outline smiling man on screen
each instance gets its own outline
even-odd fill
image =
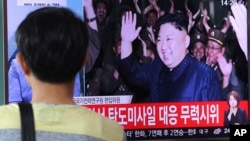
[[[222,100],[221,86],[217,75],[215,71],[207,65],[199,61],[193,57],[191,55],[188,51],[188,47],[190,42],[190,38],[187,31],[188,23],[188,19],[185,14],[178,12],[171,14],[167,14],[159,19],[155,26],[156,33],[157,37],[156,44],[159,57],[154,60],[150,65],[140,63],[133,58],[132,51],[132,43],[136,38],[140,31],[140,27],[136,29],[136,14],[132,14],[132,12],[127,12],[122,19],[122,27],[121,34],[122,38],[121,49],[121,60],[119,60],[119,66],[121,74],[130,84],[145,88],[149,88],[150,94],[150,102],[180,102],[203,101],[213,101]]]

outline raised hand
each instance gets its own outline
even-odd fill
[[[225,22],[225,24],[224,24],[222,29],[220,30],[224,33],[226,33],[229,28],[231,27],[231,23],[229,19],[229,15],[231,15],[230,11],[229,13],[228,11],[228,16],[224,18]]]
[[[133,2],[137,4],[138,2],[138,0],[133,0]]]
[[[141,27],[136,28],[136,14],[132,14],[132,12],[130,11],[128,12],[126,12],[122,17],[121,35],[121,59],[123,59],[129,56],[132,52],[132,42],[137,38],[139,33],[141,29]]]
[[[203,24],[207,32],[209,31],[210,27],[207,22],[207,20],[209,20],[208,14],[206,9],[205,9],[202,11],[203,15]]]
[[[92,0],[83,0],[83,3],[84,7],[90,7],[91,6],[92,8]]]
[[[157,0],[148,0],[148,2],[152,5],[156,4]]]
[[[137,12],[140,14],[142,13],[140,8],[138,4],[138,0],[133,0],[134,5]]]
[[[194,20],[193,22],[193,15],[191,11],[188,11],[187,15],[188,14],[189,21],[188,28],[188,32],[190,32],[191,28],[194,26],[195,22]]]
[[[220,53],[217,57],[217,61],[222,74],[223,75],[222,88],[226,88],[229,85],[230,81],[230,76],[232,72],[233,67],[232,60],[227,61],[225,57],[221,54]]]
[[[232,60],[227,61],[225,57],[221,54],[220,53],[217,57],[217,61],[221,71],[223,75],[223,76],[227,77],[231,77],[230,76],[232,72],[232,69],[233,65],[232,64]]]
[[[92,19],[96,17],[96,14],[95,14],[92,2],[92,0],[83,0],[84,11],[86,16],[85,18],[88,19]],[[97,23],[95,19],[94,21],[90,22],[88,22],[88,26],[97,31],[98,31]]]
[[[136,39],[141,29],[141,27],[138,27],[136,30],[136,24],[137,18],[136,14],[134,14],[130,11],[128,12],[126,12],[122,17],[122,21],[121,34],[121,38],[123,42],[131,42]]]
[[[234,16],[229,16],[230,21],[236,34],[239,44],[245,55],[248,60],[247,49],[247,11],[246,7],[242,4],[235,4],[231,6],[231,9]]]
[[[173,0],[170,0],[171,5],[169,10],[169,14],[170,13],[174,14],[174,4]]]

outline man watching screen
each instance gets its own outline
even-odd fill
[[[84,67],[87,61],[88,34],[87,25],[72,12],[68,9],[60,7],[45,7],[29,13],[16,30],[16,41],[19,52],[16,56],[17,61],[21,67],[27,81],[30,85],[32,89],[32,105],[34,116],[36,135],[36,140],[57,141],[65,141],[72,140],[77,141],[88,140],[101,141],[99,140],[122,141],[126,140],[123,127],[114,121],[94,112],[87,108],[82,106],[76,105],[72,98],[73,96],[74,85],[77,73]],[[8,104],[0,107],[0,114],[1,118],[0,125],[0,141],[13,140],[11,141],[21,140],[20,119],[19,109],[17,104]],[[103,130],[108,128],[110,130]]]

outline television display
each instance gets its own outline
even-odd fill
[[[17,68],[12,67],[17,64],[12,64],[13,60],[15,60],[15,57],[18,51],[17,46],[15,40],[15,32],[18,26],[28,13],[39,8],[51,6],[49,7],[66,7],[74,11],[74,13],[82,19],[83,19],[83,4],[82,0],[68,1],[70,0],[3,0],[4,18],[4,33],[5,39],[4,37],[5,53],[5,74],[6,76],[5,80],[7,88],[5,90],[6,95],[5,100],[6,103],[11,103],[11,101],[15,102],[26,101],[24,100],[31,101],[31,89],[28,84],[26,80],[25,81],[24,76],[18,64]],[[14,93],[20,94],[17,97],[15,94]],[[12,98],[11,94],[15,95]]]
[[[99,44],[96,46],[100,49],[90,69],[84,68],[75,79],[80,82],[80,87],[76,91],[80,94],[73,97],[76,104],[88,107],[92,110],[118,122],[124,127],[128,140],[183,140],[229,139],[230,125],[249,125],[249,96],[248,51],[247,43],[250,39],[243,35],[249,28],[249,22],[237,29],[231,18],[237,16],[236,10],[231,6],[239,4],[248,12],[249,6],[248,0],[122,0],[93,0],[93,6],[96,16],[92,19],[84,19],[83,0],[4,0],[5,11],[5,47],[7,51],[5,60],[9,60],[5,68],[7,73],[11,66],[11,62],[15,57],[16,47],[14,37],[15,30],[23,18],[31,11],[44,6],[63,6],[68,7],[89,23],[97,21]],[[134,19],[125,14],[128,10],[137,15]],[[134,22],[134,28],[126,28],[129,24],[129,18]],[[124,43],[124,39],[130,38],[130,46]],[[6,77],[6,83],[10,82],[11,77],[9,73]],[[239,14],[246,20],[246,13]],[[10,99],[6,99],[6,103],[12,103]],[[9,97],[9,93],[6,89],[6,97]],[[240,29],[242,34],[237,34]],[[130,47],[130,53],[126,53]],[[20,92],[26,93],[20,88]],[[138,34],[135,33],[138,28]],[[137,35],[132,39],[133,35]]]

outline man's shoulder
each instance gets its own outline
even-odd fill
[[[71,129],[69,133],[74,133],[83,134],[107,140],[121,140],[124,136],[124,132],[123,128],[120,124],[115,121],[103,116],[103,115],[97,113],[86,107],[70,105],[57,105],[45,104],[33,104],[33,110],[35,118],[37,124],[36,129],[39,130],[51,132],[57,131],[58,132],[66,132],[60,127],[64,126],[66,128]],[[10,104],[8,105],[0,106],[0,118],[1,116],[0,125],[0,129],[20,129],[20,119],[19,108],[17,104]],[[52,129],[50,122],[54,124]],[[53,121],[51,118],[48,117],[53,117]],[[108,130],[102,130],[104,129],[110,129]]]
[[[93,111],[90,107],[80,106],[76,112],[78,113],[78,116],[83,116],[80,118],[84,121],[82,122],[87,121],[95,121],[90,124],[94,127],[103,127],[107,128],[106,127],[110,129],[110,130],[114,129],[115,130],[120,131],[122,130],[123,132],[123,127],[116,121],[105,116],[100,113]],[[97,109],[98,111],[98,108]]]
[[[122,126],[116,121],[107,117],[106,117],[99,113],[93,111],[87,108],[89,116],[89,118],[90,118],[97,121],[102,122],[95,125],[99,126],[97,125],[99,125],[108,127],[109,129],[122,130],[123,130]],[[86,110],[86,108],[83,108],[83,110]]]
[[[15,57],[11,62],[10,66],[9,73],[13,73],[14,72],[19,74],[20,75],[24,75],[23,71],[22,71],[21,67],[17,61]]]
[[[12,59],[10,63],[11,63],[11,66],[18,67],[19,67],[19,65],[16,58],[15,58],[13,59]]]
[[[124,130],[123,126],[122,126],[116,121],[112,119],[111,119],[91,110],[88,110],[88,108],[83,107],[83,109],[86,113],[86,109],[88,111],[87,114],[89,115],[85,115],[89,118],[86,120],[90,119],[94,122],[91,122],[92,129],[93,128],[95,129],[95,134],[100,134],[98,133],[99,131],[101,135],[102,134],[103,137],[101,138],[104,138],[108,140],[114,140],[112,139],[121,140],[124,136]],[[109,129],[107,130],[96,130],[97,129]]]
[[[14,113],[19,113],[19,109],[17,104],[6,104],[8,105],[4,105],[0,106],[0,114],[2,118],[2,115],[5,115],[9,113],[11,114]]]
[[[0,129],[9,128],[15,128],[19,127],[20,121],[19,123],[20,119],[19,109],[17,104],[11,104],[7,105],[4,105],[0,106],[0,118],[1,116],[0,125]]]
[[[192,59],[193,61],[192,60],[193,64],[192,62],[193,68],[195,65],[196,70],[204,72],[204,71],[207,72],[215,72],[211,67],[204,62],[198,60],[193,57]]]

